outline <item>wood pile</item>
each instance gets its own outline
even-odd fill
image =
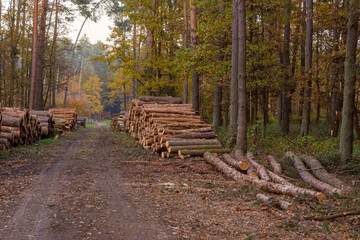
[[[141,96],[138,100],[132,100],[129,112],[129,117],[125,122],[125,129],[130,132],[133,137],[138,139],[140,144],[146,149],[151,149],[155,152],[159,153],[163,157],[168,157],[179,156],[183,159],[192,156],[201,156],[207,151],[214,153],[228,153],[231,149],[224,149],[213,131],[213,126],[202,121],[192,108],[192,104],[182,104],[182,98],[166,97]]]
[[[204,155],[205,160],[227,176],[245,185],[251,185],[262,190],[278,194],[290,195],[294,197],[303,194],[315,197],[319,200],[324,200],[326,196],[335,194],[342,195],[348,194],[351,189],[345,183],[338,179],[333,175],[327,172],[318,160],[311,156],[305,155],[299,157],[291,152],[286,152],[285,157],[290,158],[293,162],[302,180],[317,190],[315,190],[299,187],[288,181],[288,177],[282,175],[282,169],[280,163],[271,155],[266,156],[266,159],[273,170],[271,170],[256,161],[252,153],[247,153],[245,156],[240,150],[236,150],[234,155],[224,154],[218,157],[207,151]],[[268,205],[272,205],[284,210],[294,209],[294,205],[284,200],[258,193],[257,198],[261,201]]]
[[[40,123],[41,129],[41,136],[44,138],[52,136],[54,131],[54,123],[52,113],[51,115],[50,111],[44,110],[43,111],[37,110],[32,110],[31,112],[30,110],[30,114],[37,117]]]
[[[2,108],[2,121],[0,139],[0,149],[4,150],[9,148],[15,146],[33,143],[41,139],[42,130],[40,121],[37,116],[31,114],[29,110],[25,109],[11,108]]]
[[[81,127],[85,128],[86,126],[86,118],[84,117],[78,117],[77,120],[77,124],[80,128]]]
[[[111,129],[114,131],[125,131],[125,122],[128,120],[126,120],[129,116],[128,112],[122,111],[120,113],[116,114],[113,115],[111,123]]]
[[[76,110],[72,108],[51,108],[49,110],[53,116],[54,126],[54,128],[57,133],[64,134],[68,133],[72,130],[75,130],[77,125],[77,117]]]

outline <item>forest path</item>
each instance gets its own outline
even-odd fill
[[[152,215],[147,216],[141,213],[147,211],[148,206],[135,204],[132,198],[136,197],[130,187],[126,183],[126,176],[118,167],[117,163],[122,160],[116,152],[120,149],[106,126],[83,130],[63,139],[59,143],[46,146],[40,146],[33,156],[26,156],[13,163],[20,166],[13,168],[7,168],[15,166],[9,161],[3,168],[0,164],[0,174],[2,179],[7,175],[10,179],[4,179],[5,189],[1,189],[0,196],[5,195],[4,191],[10,191],[11,183],[18,185],[15,179],[19,177],[29,178],[30,183],[18,187],[25,189],[11,199],[3,199],[1,206],[2,210],[0,224],[0,239],[42,239],[46,240],[61,239],[172,239],[163,222],[159,221]],[[33,162],[37,160],[44,160],[40,162]],[[30,162],[34,166],[29,166]]]
[[[15,148],[8,152],[0,152],[0,240],[33,240],[96,239],[107,240],[118,239],[122,240],[183,239],[333,239],[346,239],[345,232],[335,231],[330,232],[323,231],[322,222],[301,221],[298,216],[301,212],[291,214],[261,205],[256,199],[257,190],[242,186],[225,177],[201,159],[161,159],[158,155],[142,149],[128,134],[121,132],[112,133],[107,125],[93,128],[81,129],[56,141],[49,139],[33,145]]]

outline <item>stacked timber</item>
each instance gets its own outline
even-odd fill
[[[86,118],[84,117],[78,117],[77,120],[77,124],[80,128],[81,127],[85,128],[86,126]]]
[[[125,129],[125,122],[129,115],[124,111],[119,112],[121,113],[115,114],[114,113],[111,123],[111,129],[114,131],[124,131]]]
[[[70,132],[71,130],[75,130],[77,122],[77,117],[76,110],[73,108],[51,108],[49,110],[53,116],[54,124],[55,131],[61,134]]]
[[[11,108],[2,108],[2,121],[1,130],[0,149],[4,149],[19,145],[30,144],[40,140],[41,136],[41,126],[40,122],[36,116],[30,114],[29,110],[25,109]]]
[[[37,117],[40,123],[41,129],[41,137],[43,137],[43,138],[52,136],[54,131],[54,126],[53,117],[50,111],[44,110],[45,111],[37,110],[33,110],[29,112],[31,113],[30,114]]]
[[[49,110],[54,117],[59,118],[65,119],[68,123],[68,126],[71,128],[69,129],[74,129],[77,122],[77,117],[76,110],[73,108],[51,108]]]
[[[225,153],[230,152],[230,149],[224,149],[213,131],[213,126],[202,121],[192,108],[192,104],[182,104],[181,98],[144,96],[132,101],[129,113],[129,117],[125,124],[126,129],[130,132],[133,137],[138,139],[140,144],[146,149],[151,149],[155,152],[160,153],[162,157],[168,157],[179,156],[183,159],[192,156],[201,156],[207,151],[214,153]]]

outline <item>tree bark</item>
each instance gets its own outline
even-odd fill
[[[283,200],[272,197],[260,193],[256,195],[257,198],[267,205],[271,207],[275,207],[284,210],[291,210],[295,208],[295,207],[293,204]]]
[[[233,0],[232,11],[232,41],[231,64],[231,79],[230,102],[230,135],[232,139],[231,143],[235,143],[237,131],[238,105],[238,100],[239,102],[238,93],[238,64],[239,58],[238,60],[239,42],[239,8],[240,0]]]
[[[309,135],[310,121],[311,98],[311,94],[312,76],[311,72],[312,64],[312,47],[313,25],[313,0],[306,0],[306,32],[305,55],[305,73],[306,81],[304,91],[304,102],[302,116],[301,128],[300,132],[300,136],[304,136]]]
[[[239,41],[238,64],[238,95],[239,99],[238,106],[238,116],[237,139],[237,147],[246,152],[247,146],[247,113],[246,109],[247,105],[246,88],[246,19],[245,4],[245,0],[240,0],[239,7]]]
[[[297,169],[300,176],[304,181],[319,190],[329,195],[338,194],[342,195],[343,191],[328,184],[319,180],[314,177],[309,173],[301,159],[291,152],[287,152],[284,157],[288,157],[292,159],[294,163],[295,168]]]
[[[32,57],[31,78],[30,94],[29,99],[29,108],[32,109],[36,109],[37,104],[36,101],[37,88],[36,73],[36,67],[38,54],[37,53],[37,43],[38,45],[37,39],[38,19],[38,0],[34,0],[34,4],[33,25],[33,36],[32,53]]]
[[[331,127],[330,135],[333,137],[337,137],[341,116],[341,107],[342,103],[341,96],[341,80],[339,74],[339,66],[340,61],[339,57],[334,57],[332,64],[331,75],[332,80],[331,87],[331,111],[330,115]],[[337,27],[337,22],[338,21],[334,20],[333,37],[333,55],[337,56],[339,49],[340,31]],[[334,15],[339,9],[339,0],[333,0]]]
[[[196,69],[196,64],[192,66],[192,85],[191,98],[191,102],[195,111],[195,112],[199,113],[200,111],[200,92],[199,75]],[[190,0],[190,23],[191,33],[190,31],[191,47],[194,52],[197,44],[196,34],[197,26],[197,9],[192,0]]]
[[[223,154],[223,156],[224,162],[228,164],[232,167],[233,167],[239,171],[246,171],[249,167],[248,163],[245,161],[237,160],[234,158],[229,154]]]
[[[290,93],[291,95],[290,87],[291,89],[290,82],[291,75],[290,72],[290,20],[286,20],[288,21],[285,23],[284,34],[284,43],[283,54],[284,76],[284,81],[282,89],[282,105],[281,109],[282,115],[281,126],[281,130],[283,135],[287,135],[289,133],[290,115],[291,98]],[[290,19],[291,12],[290,10],[291,0],[287,0],[289,1],[286,1],[285,10],[285,17],[286,19]]]
[[[336,177],[336,176],[329,173],[316,158],[313,157],[308,155],[302,155],[301,158],[306,164],[306,165],[310,167],[313,174],[320,180],[336,187],[340,189],[348,192],[350,189],[346,184],[337,178]]]
[[[188,17],[188,11],[187,7],[188,3],[188,0],[183,0],[183,4],[184,20],[184,34],[183,38],[184,44],[183,42],[184,48],[185,49],[189,48],[188,47],[188,32],[189,28]],[[183,87],[183,102],[186,103],[188,102],[188,74],[185,70],[185,73]]]
[[[272,167],[273,169],[276,174],[282,174],[282,168],[280,164],[275,158],[275,157],[271,155],[267,155],[266,158],[268,162]]]
[[[242,174],[229,166],[218,158],[213,155],[209,152],[205,152],[204,157],[206,161],[217,168],[217,169],[228,177],[232,178],[237,181],[245,185],[251,184],[263,190],[275,193],[279,193],[293,196],[297,196],[300,194],[307,194],[315,197],[319,200],[323,200],[327,197],[323,193],[310,190],[293,186],[278,184],[258,179],[252,178],[244,174]]]
[[[271,179],[268,174],[266,168],[262,165],[258,163],[254,160],[254,158],[253,154],[249,152],[246,156],[247,157],[247,161],[256,168],[259,175],[262,180],[266,181],[270,181]]]
[[[347,29],[346,50],[345,65],[344,88],[344,96],[343,101],[342,116],[340,136],[340,158],[343,163],[351,160],[353,151],[353,123],[355,107],[354,105],[355,91],[354,87],[356,82],[356,62],[357,36],[359,16],[358,9],[360,4],[358,0],[350,0],[348,20]]]

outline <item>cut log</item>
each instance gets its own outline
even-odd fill
[[[227,153],[231,152],[231,149],[222,148],[219,148],[215,149],[206,149],[188,150],[180,150],[179,149],[178,154],[181,158],[181,156],[200,156],[204,154],[205,152],[218,153]]]
[[[217,137],[215,133],[213,132],[203,132],[201,133],[191,133],[177,134],[172,137],[177,138],[194,139],[213,139]]]
[[[263,180],[257,179],[252,178],[235,170],[215,156],[209,152],[205,152],[204,155],[205,160],[212,165],[217,168],[217,169],[228,177],[230,177],[239,182],[243,184],[249,184],[253,185],[258,188],[266,191],[280,194],[284,194],[293,196],[297,196],[301,194],[307,194],[315,197],[319,200],[325,200],[326,196],[323,193],[319,192],[294,186],[285,185],[269,182]]]
[[[269,164],[270,164],[274,171],[274,173],[278,174],[282,174],[282,168],[280,164],[275,158],[275,157],[271,155],[267,155],[266,158]]]
[[[243,161],[239,161],[234,158],[229,154],[223,154],[224,162],[228,164],[236,169],[240,171],[246,171],[248,168],[249,167],[247,162]]]
[[[261,179],[266,181],[270,181],[271,179],[267,173],[267,172],[266,168],[262,165],[258,163],[254,160],[254,157],[252,153],[247,153],[246,156],[248,161],[256,168],[259,175]]]
[[[304,181],[319,190],[322,191],[327,194],[331,195],[335,194],[344,195],[343,191],[317,179],[309,173],[301,159],[292,152],[287,152],[284,157],[288,157],[293,160],[295,168],[297,169],[300,176]]]
[[[218,145],[192,145],[186,146],[188,145],[182,146],[171,146],[167,148],[168,152],[173,153],[171,152],[176,152],[180,150],[188,150],[205,149],[217,149],[222,148],[222,145],[220,144],[216,144]]]
[[[166,147],[174,146],[178,146],[195,145],[221,145],[220,141],[216,139],[194,139],[192,140],[181,140],[167,141],[166,143]]]
[[[294,185],[282,177],[276,174],[269,170],[267,170],[267,173],[272,180],[273,182],[286,185],[293,186],[294,186]]]
[[[320,180],[331,185],[348,192],[352,189],[343,182],[327,171],[317,159],[311,156],[307,155],[302,155],[301,158],[305,163],[308,167],[309,166],[313,174]]]
[[[275,197],[268,196],[260,193],[255,196],[261,201],[267,205],[271,207],[275,207],[284,210],[292,210],[296,207],[293,204],[283,200],[274,198]]]
[[[211,127],[206,127],[204,128],[185,129],[183,130],[171,129],[165,129],[161,131],[161,134],[180,134],[194,132],[200,133],[201,132],[212,132],[213,130],[213,128]]]
[[[248,168],[246,172],[246,174],[253,178],[258,179],[259,179],[258,173],[256,168],[250,163],[244,155],[242,150],[241,149],[237,149],[234,154],[236,160],[238,161],[247,162],[248,164]]]

